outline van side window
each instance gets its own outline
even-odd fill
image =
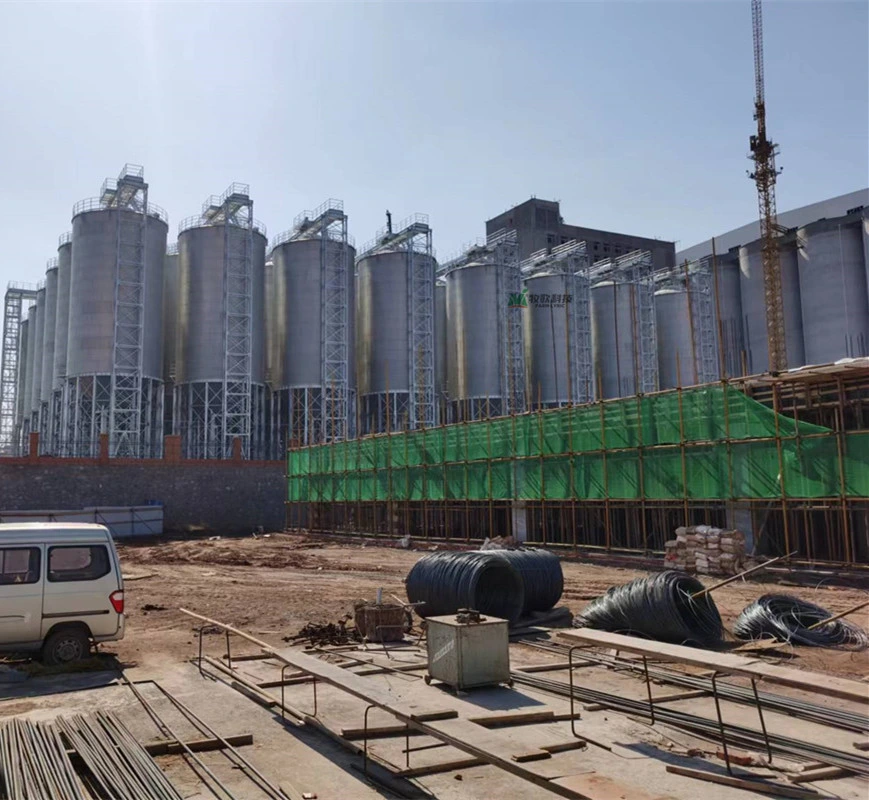
[[[97,579],[109,573],[110,565],[108,553],[105,546],[60,546],[48,548],[48,581],[55,582],[88,581]]]
[[[7,548],[0,550],[0,585],[21,584],[30,584],[38,582],[40,577],[40,548]]]

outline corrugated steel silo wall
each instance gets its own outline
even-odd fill
[[[33,367],[31,378],[31,410],[35,412],[39,409],[42,392],[44,334],[46,313],[45,307],[46,293],[44,287],[37,292],[36,334],[34,346]]]
[[[435,391],[438,413],[441,414],[445,404],[447,389],[447,329],[446,306],[446,282],[440,279],[435,284],[434,306],[435,310],[434,317],[435,345]]]
[[[666,389],[691,386],[699,382],[695,369],[695,357],[693,341],[691,333],[691,318],[689,313],[688,292],[679,290],[667,289],[656,292],[655,297],[659,377],[659,389]]]
[[[176,368],[178,339],[177,335],[178,301],[179,286],[178,265],[179,257],[177,253],[171,254],[167,253],[164,258],[163,285],[163,365],[162,372],[163,380],[167,382],[171,380]]]
[[[45,320],[43,342],[42,375],[41,382],[41,403],[50,403],[53,389],[54,367],[58,297],[58,267],[47,269],[45,283]]]
[[[224,226],[201,226],[182,231],[178,236],[179,256],[178,335],[180,339],[176,369],[176,384],[223,380],[225,369],[223,281],[224,267]],[[256,384],[264,383],[265,344],[264,283],[266,239],[259,232],[253,232],[251,297],[252,345],[251,381]]]
[[[716,293],[713,297],[713,311],[716,315],[714,329],[720,376],[734,377],[742,374],[742,355],[745,348],[743,337],[739,258],[738,251],[717,258],[717,272]]]
[[[72,377],[87,375],[111,374],[113,365],[114,321],[114,297],[117,257],[117,213],[136,217],[132,212],[105,209],[80,213],[73,218],[69,333],[67,357],[67,376]],[[166,251],[167,224],[159,219],[147,217],[144,273],[145,287],[142,341],[143,345],[143,377],[161,380],[163,369],[162,295],[163,291],[163,264]]]
[[[71,242],[66,242],[58,247],[57,313],[55,331],[55,352],[52,385],[54,391],[62,390],[62,381],[66,374],[69,324],[71,268],[72,247]]]
[[[545,406],[567,403],[570,394],[568,359],[568,308],[566,303],[555,306],[547,306],[543,301],[533,302],[532,295],[569,295],[572,291],[564,274],[552,274],[528,278],[524,283],[530,303],[523,311],[525,327],[525,344],[529,398],[533,408],[540,403]]]
[[[637,360],[635,321],[638,317],[636,309],[635,292],[629,284],[616,284],[608,281],[593,286],[591,292],[592,337],[595,371],[600,384],[595,393],[605,399],[636,394],[637,384],[636,376]]]
[[[463,401],[473,399],[496,401],[501,398],[501,371],[503,367],[502,353],[506,345],[499,340],[498,315],[507,313],[506,301],[498,296],[497,277],[499,266],[492,264],[471,264],[446,273],[447,354],[447,385],[451,401]]]
[[[869,355],[869,311],[861,225],[858,218],[819,221],[800,229],[797,234],[799,245],[799,276],[802,302],[802,321],[805,343],[806,364],[818,364],[832,362],[844,357],[855,357]]]
[[[29,419],[32,408],[34,363],[37,317],[37,313],[36,304],[30,306],[27,313],[28,329],[28,336],[25,363],[24,385],[22,414],[25,419]]]
[[[743,322],[743,336],[748,374],[767,372],[769,363],[766,327],[766,313],[760,240],[739,248],[740,278],[740,288]],[[802,324],[799,276],[795,243],[791,239],[781,244],[780,251],[787,360],[790,368],[806,364]]]
[[[356,288],[356,352],[359,395],[409,391],[407,280],[407,255],[402,252],[374,254],[359,260]]]
[[[28,313],[23,312],[19,332],[19,345],[17,365],[16,396],[16,421],[19,425],[26,415],[27,373],[28,333],[29,324]]]

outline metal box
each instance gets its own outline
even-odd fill
[[[459,622],[454,615],[427,618],[428,681],[435,679],[459,689],[510,682],[508,620],[483,616],[479,622]]]

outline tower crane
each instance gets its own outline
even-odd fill
[[[759,209],[762,265],[770,373],[787,370],[787,359],[783,303],[781,265],[778,244],[778,236],[782,229],[777,222],[775,191],[776,179],[781,170],[776,168],[775,159],[779,146],[770,140],[767,135],[764,84],[762,13],[761,0],[751,0],[755,81],[755,107],[754,118],[757,123],[757,134],[750,136],[750,158],[755,167],[748,175],[756,183]]]

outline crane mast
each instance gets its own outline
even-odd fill
[[[780,257],[778,245],[778,235],[781,230],[777,222],[775,191],[776,178],[780,171],[776,168],[775,159],[779,147],[767,137],[764,82],[762,15],[761,0],[751,0],[755,81],[756,90],[754,119],[757,123],[757,133],[750,137],[750,159],[754,164],[754,170],[748,175],[756,183],[759,209],[762,266],[770,372],[779,372],[787,369],[787,360]]]

